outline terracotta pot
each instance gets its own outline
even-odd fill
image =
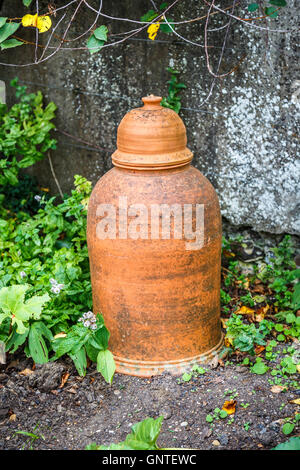
[[[88,211],[88,246],[90,259],[94,312],[103,314],[106,325],[110,332],[110,348],[114,355],[118,372],[140,376],[152,376],[167,371],[177,375],[190,368],[193,363],[200,363],[212,358],[222,346],[220,322],[220,277],[221,221],[218,198],[211,184],[199,171],[190,165],[192,154],[186,147],[186,131],[183,122],[173,110],[160,106],[161,98],[152,96],[143,98],[144,106],[129,112],[122,120],[118,128],[117,149],[111,158],[115,167],[104,175],[95,186],[90,199]],[[159,231],[152,220],[152,209],[156,204],[165,204],[167,209],[171,206],[184,209],[189,206],[193,224],[191,230],[196,231],[197,217],[204,209],[204,228],[200,223],[198,233],[200,242],[194,244],[178,223],[181,217],[170,216],[169,236],[167,224],[168,218],[164,219],[167,229],[161,228],[163,217],[161,213]],[[145,224],[133,225],[141,220],[141,213]],[[104,224],[109,232],[103,233]],[[114,234],[114,213],[116,217]],[[152,233],[152,223],[156,228]],[[182,223],[185,215],[182,211]]]

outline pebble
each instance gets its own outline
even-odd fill
[[[185,421],[180,424],[183,428],[184,427],[188,425],[188,424],[189,423]]]
[[[220,442],[218,440],[214,440],[212,443],[212,445],[216,446],[220,446]]]
[[[218,439],[221,445],[222,445],[226,446],[228,443],[228,438],[227,434],[223,434],[219,436]]]

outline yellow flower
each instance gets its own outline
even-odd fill
[[[160,27],[160,23],[158,22],[159,23],[154,23],[149,26],[147,30],[149,39],[154,40]]]
[[[22,19],[22,23],[23,27],[34,27],[38,28],[39,32],[42,33],[47,31],[51,28],[52,22],[50,17],[48,16],[38,16],[37,14],[33,15],[27,14]]]
[[[31,27],[36,27],[37,23],[37,19],[38,15],[37,14],[33,15],[27,14],[22,18],[22,24],[24,27],[28,27],[33,26]]]
[[[37,18],[37,28],[38,28],[40,33],[46,32],[47,31],[51,28],[52,22],[50,17],[48,16],[42,16]]]

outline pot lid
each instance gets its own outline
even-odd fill
[[[185,165],[191,161],[193,157],[192,153],[186,146],[187,142],[185,125],[176,112],[171,109],[167,108],[161,106],[161,97],[150,95],[142,99],[144,106],[132,110],[124,116],[118,128],[117,137],[117,149],[112,156],[112,161],[115,166],[136,169],[151,169],[172,168]]]

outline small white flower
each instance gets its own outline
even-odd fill
[[[52,292],[56,294],[58,294],[60,291],[61,290],[58,286],[54,285],[51,289]]]
[[[88,328],[89,326],[90,328],[90,321],[89,320],[85,320],[83,323],[84,326]]]
[[[21,271],[20,274],[20,276],[22,279],[28,275],[24,272],[26,271]]]
[[[89,327],[93,330],[96,330],[97,329],[97,325],[95,324],[93,324]]]
[[[83,322],[83,318],[81,316],[78,320],[78,322]]]
[[[41,202],[41,196],[37,195],[36,196],[35,194],[34,199],[39,202],[40,200]]]
[[[52,278],[51,277],[50,282],[52,285],[56,285],[57,283],[58,282],[54,279]]]

